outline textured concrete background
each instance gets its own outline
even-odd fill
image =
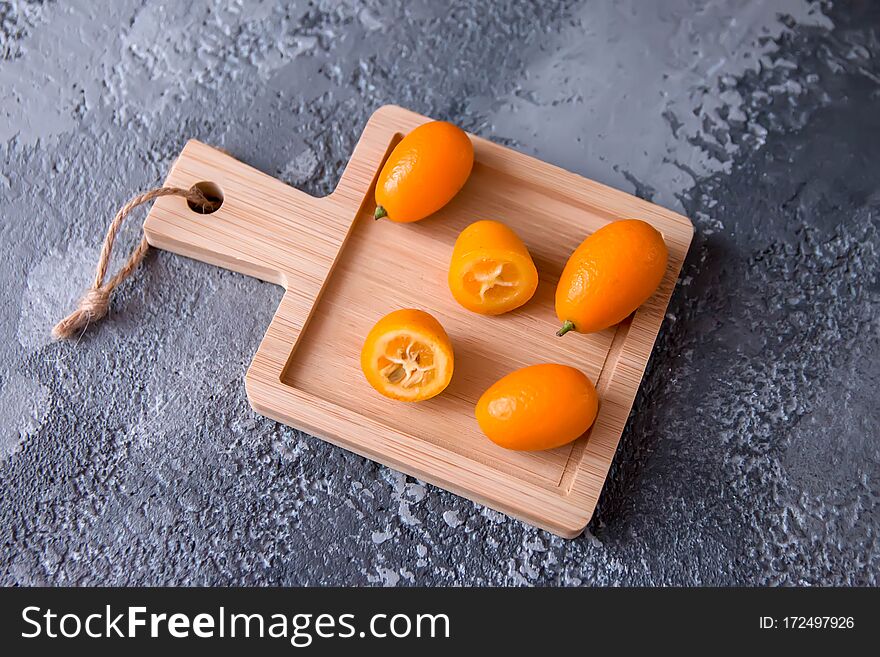
[[[0,582],[7,584],[877,584],[880,567],[880,363],[880,3],[708,0],[530,3],[253,2],[44,2],[0,1]],[[248,408],[242,375],[281,296],[280,288],[156,251],[114,299],[111,315],[75,344],[51,344],[48,330],[88,283],[107,221],[128,195],[159,183],[187,138],[195,136],[315,195],[331,191],[370,112],[386,102],[407,106],[689,214],[699,231],[594,520],[583,537],[567,542],[259,417]],[[133,224],[122,243],[132,245],[138,230]]]

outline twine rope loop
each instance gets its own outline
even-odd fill
[[[52,334],[56,340],[67,339],[81,334],[89,324],[96,322],[107,314],[112,294],[116,287],[129,277],[142,261],[149,248],[146,237],[142,236],[138,244],[127,260],[117,273],[105,282],[109,263],[118,232],[125,218],[137,207],[164,196],[180,196],[192,204],[206,211],[214,209],[214,203],[206,197],[198,187],[194,186],[188,189],[176,187],[158,187],[135,196],[120,208],[110,223],[104,240],[92,285],[83,295],[77,308],[53,327]]]

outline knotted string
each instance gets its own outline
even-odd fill
[[[97,321],[107,314],[112,293],[117,286],[130,276],[142,261],[149,248],[146,237],[142,236],[139,243],[126,262],[115,275],[105,282],[107,270],[117,234],[126,216],[136,207],[164,196],[179,196],[207,212],[213,210],[215,204],[204,195],[196,186],[189,189],[174,187],[165,187],[155,188],[132,198],[119,210],[111,222],[104,240],[93,284],[82,297],[76,310],[55,325],[51,332],[55,339],[67,339],[82,333],[89,324]]]

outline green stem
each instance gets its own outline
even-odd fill
[[[559,331],[555,334],[560,337],[564,336],[568,332],[575,329],[575,326],[573,322],[569,320],[565,320],[562,325]]]
[[[387,211],[380,204],[376,209],[374,213],[374,219],[377,220],[387,216]]]

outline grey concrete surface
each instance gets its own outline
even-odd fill
[[[6,584],[325,584],[448,585],[877,584],[880,565],[880,364],[880,4],[869,2],[702,0],[531,3],[355,2],[46,2],[0,0],[0,582]],[[128,195],[161,181],[172,159],[189,137],[204,140],[315,195],[331,191],[370,112],[386,102],[407,106],[689,214],[698,232],[596,514],[582,538],[562,540],[258,416],[247,407],[242,375],[281,296],[276,287],[157,251],[114,299],[110,316],[75,343],[52,344],[48,330],[88,283],[107,221]],[[127,228],[122,245],[133,245],[139,227]]]

